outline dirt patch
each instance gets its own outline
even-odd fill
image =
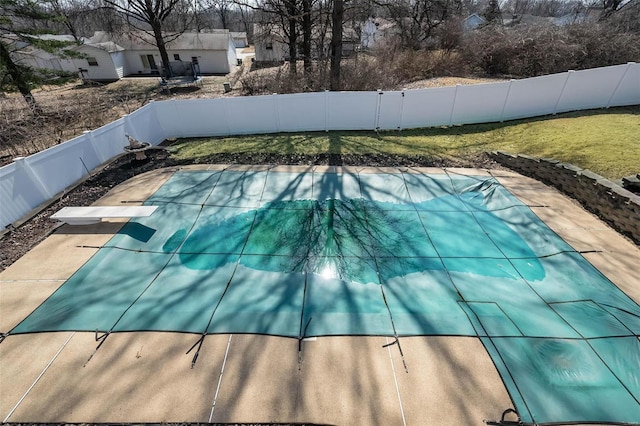
[[[466,85],[488,83],[495,83],[507,81],[503,79],[489,78],[475,78],[453,77],[439,77],[416,81],[409,83],[403,85],[403,88],[410,89],[420,89],[438,87],[444,87],[460,85]]]
[[[289,154],[216,154],[197,161],[177,161],[171,157],[169,152],[164,150],[149,150],[147,160],[135,161],[133,155],[124,155],[116,159],[102,170],[65,194],[18,227],[11,230],[0,239],[0,271],[7,268],[52,233],[59,225],[48,217],[62,208],[68,206],[88,206],[100,198],[117,185],[139,174],[160,168],[200,163],[207,164],[254,164],[283,165],[329,165],[391,167],[450,167],[501,168],[488,155],[482,154],[456,159],[448,159],[418,156],[405,156],[380,154],[364,155],[343,155],[325,154],[311,155]]]

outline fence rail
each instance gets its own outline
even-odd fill
[[[212,99],[174,100],[152,102],[120,119],[68,141],[0,168],[0,227],[5,228],[38,206],[83,178],[93,169],[121,153],[126,143],[125,134],[156,145],[167,138],[253,134],[306,131],[354,130],[390,130],[505,121],[578,110],[640,104],[640,63],[620,65],[496,83],[414,90],[365,92],[328,92]]]

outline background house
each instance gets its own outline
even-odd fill
[[[112,42],[90,44],[86,39],[81,40],[82,44],[78,45],[73,37],[69,35],[44,35],[38,36],[43,39],[60,41],[70,43],[66,49],[70,54],[64,58],[32,46],[25,42],[14,42],[15,50],[11,53],[13,60],[22,65],[39,69],[44,69],[74,73],[80,73],[83,79],[98,81],[114,81],[122,77],[125,71],[123,49]]]
[[[162,64],[159,51],[153,43],[153,36],[143,32],[114,36],[106,32],[98,31],[89,39],[82,40],[82,45],[70,44],[67,50],[74,51],[71,57],[60,57],[16,40],[11,42],[16,47],[11,55],[17,63],[30,67],[77,73],[85,80],[100,81],[114,81],[126,76],[137,75],[160,75]],[[197,62],[201,74],[229,74],[237,64],[236,47],[228,30],[218,30],[213,33],[184,33],[173,39],[168,34],[166,46],[170,61]],[[40,37],[69,42],[75,41],[72,36],[44,35]]]
[[[285,40],[285,37],[281,29],[273,25],[268,25],[254,24],[254,28],[255,62],[283,62],[288,54],[288,45]]]
[[[288,39],[279,26],[267,24],[254,24],[254,34],[255,62],[272,63],[287,61],[289,58],[289,50]],[[330,30],[323,36],[317,32],[312,34],[311,53],[312,59],[316,59],[320,57],[328,58],[330,51],[331,33]],[[347,57],[357,51],[361,46],[360,33],[361,32],[349,27],[344,27],[342,45],[343,56]],[[303,53],[299,48],[297,54],[299,59],[303,60]],[[302,43],[302,39],[300,35],[297,42]]]
[[[235,45],[228,30],[218,30],[215,32],[183,33],[172,38],[171,34],[166,34],[166,46],[170,61],[198,62],[201,74],[228,74],[237,64],[237,58]],[[96,32],[93,37],[89,40],[89,44],[95,44],[113,42],[124,51],[125,75],[160,75],[162,63],[158,49],[154,44],[154,39],[152,35],[142,32],[131,33],[114,37],[105,32]]]
[[[485,18],[481,16],[476,13],[473,13],[466,18],[462,21],[462,25],[463,31],[470,31],[479,27],[486,24],[487,22]]]
[[[232,32],[230,33],[234,42],[236,48],[243,48],[248,46],[249,45],[248,41],[247,34],[246,32]]]
[[[397,28],[395,22],[380,18],[376,18],[370,17],[362,24],[360,40],[361,47],[364,49],[370,49],[375,47],[380,44],[384,40],[397,34]]]

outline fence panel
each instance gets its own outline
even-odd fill
[[[275,96],[271,95],[266,96],[225,98],[225,105],[228,115],[229,129],[231,134],[247,134],[278,133],[276,111]]]
[[[122,118],[101,127],[91,132],[91,139],[92,143],[100,157],[108,160],[124,152],[124,148],[128,143],[125,134],[125,120]]]
[[[570,72],[563,92],[557,106],[556,113],[587,109],[606,107],[611,96],[620,82],[628,65],[619,65],[610,67]]]
[[[403,108],[402,113],[401,128],[415,128],[435,126],[448,125],[450,122],[456,88],[454,87],[448,87],[444,88],[438,88],[414,90],[410,90],[405,92]]]
[[[51,197],[58,193],[89,174],[89,171],[101,164],[101,159],[88,141],[88,136],[84,135],[52,148],[40,152],[30,156],[25,159],[27,165],[42,183]]]
[[[327,96],[323,93],[305,93],[303,94],[276,95],[275,99],[277,111],[278,131],[288,132],[303,131],[320,131],[326,129],[326,105],[325,100]]]
[[[520,80],[513,80],[509,89],[507,98],[501,120],[509,120],[551,114],[555,111],[556,105],[568,76],[568,73],[551,75]]]
[[[450,124],[460,125],[465,124],[495,122],[500,121],[509,86],[509,82],[499,83],[458,86],[451,120]]]
[[[630,63],[626,65],[628,67],[626,72],[615,92],[613,93],[608,106],[614,106],[635,105],[640,104],[640,63]]]
[[[25,214],[40,204],[49,197],[41,191],[32,178],[23,167],[19,167],[17,162],[1,167],[0,170],[0,198],[2,206],[0,208],[0,227],[5,228],[12,223],[19,219]]]
[[[399,92],[380,92],[379,99],[380,104],[379,105],[377,122],[377,127],[382,130],[399,130],[401,126],[404,96],[404,92]]]
[[[168,102],[170,109],[170,115],[162,119],[177,121],[181,124],[165,136],[167,137],[199,137],[229,135],[229,123],[226,108],[226,99],[196,99],[192,100],[176,100]]]
[[[150,104],[152,108],[157,120],[159,123],[165,138],[174,137],[180,137],[185,127],[182,122],[182,115],[177,105],[178,100],[169,100],[165,101],[156,101]],[[210,108],[215,109],[211,105]]]
[[[125,119],[125,131],[126,133],[143,142],[149,142],[153,145],[159,145],[165,138],[165,134],[156,114],[154,110],[153,103],[146,105],[130,114]]]
[[[327,118],[329,130],[373,130],[376,126],[377,100],[378,95],[377,92],[325,92],[327,99]]]

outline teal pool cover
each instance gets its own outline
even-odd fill
[[[640,423],[640,307],[569,246],[493,178],[447,174],[290,173],[263,171],[179,171],[145,203],[160,207],[152,216],[129,222],[49,299],[12,330],[11,334],[57,331],[167,331],[205,334],[228,333],[255,333],[298,338],[335,335],[419,336],[427,335],[478,336],[490,354],[524,423]]]

